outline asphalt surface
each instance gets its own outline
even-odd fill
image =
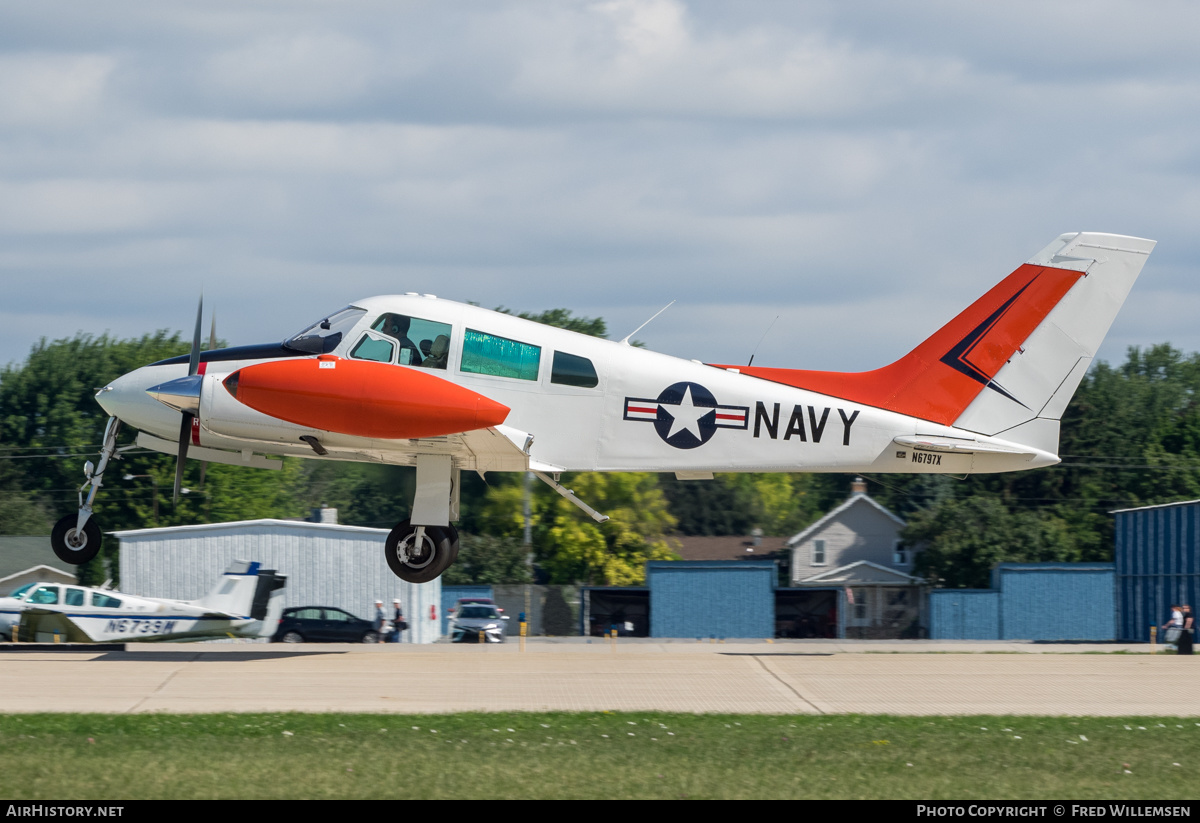
[[[534,638],[521,650],[517,639],[502,645],[272,645],[237,643],[131,645],[126,648],[0,646],[0,688],[4,712],[231,712],[264,711],[430,713],[466,711],[643,711],[725,713],[834,714],[838,713],[1200,716],[1200,703],[1190,689],[1169,688],[1170,683],[1197,682],[1200,658],[1150,653],[1149,645],[930,641],[791,641],[723,642]]]

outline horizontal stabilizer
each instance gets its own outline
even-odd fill
[[[973,454],[1003,454],[1025,456],[1032,458],[1038,455],[1036,451],[1008,447],[995,443],[987,443],[971,440],[939,436],[899,436],[893,439],[894,444],[919,450],[954,453]]]

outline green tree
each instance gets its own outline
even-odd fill
[[[585,513],[538,480],[531,489],[533,546],[538,565],[549,575],[551,583],[566,584],[579,582],[592,585],[635,585],[644,581],[644,565],[647,560],[675,559],[668,536],[677,524],[652,473],[577,473],[563,476],[561,483],[575,492],[577,497],[611,518],[603,524],[597,523]],[[486,533],[520,541],[524,530],[522,483],[507,478],[489,487],[477,522]]]
[[[19,485],[31,498],[25,515],[39,507],[54,513],[53,519],[76,510],[84,460],[96,457],[108,416],[94,399],[96,391],[119,376],[147,364],[188,352],[178,333],[159,332],[128,340],[80,334],[73,338],[37,343],[24,364],[6,366],[0,373],[0,454],[29,458],[5,461],[10,478],[19,473]],[[134,450],[111,462],[95,502],[98,522],[104,530],[264,517],[290,517],[302,513],[293,491],[301,475],[300,460],[286,459],[280,472],[211,463],[205,470],[205,483],[200,484],[201,462],[187,460],[183,484],[189,491],[175,504],[171,499],[176,462],[174,456]],[[120,445],[131,445],[136,433],[127,428],[122,431]]]
[[[537,548],[539,562],[556,584],[578,582],[588,585],[638,585],[645,581],[645,562],[652,560],[679,559],[669,545],[667,535],[677,526],[653,475],[644,473],[580,473],[563,482],[581,499],[611,518],[604,524],[597,523],[570,502],[557,494],[546,514]]]
[[[1010,512],[999,499],[976,496],[961,500],[948,500],[913,514],[900,536],[908,547],[923,549],[917,554],[914,571],[939,585],[950,588],[989,588],[991,569],[999,562],[1079,561],[1081,552],[1068,523],[1055,515],[1026,511]]]
[[[496,537],[461,534],[460,548],[457,560],[443,575],[443,582],[449,584],[520,584],[534,582],[528,560],[529,551],[518,539],[511,536]]]

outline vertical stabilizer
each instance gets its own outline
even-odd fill
[[[250,618],[259,584],[259,575],[261,564],[257,562],[237,560],[229,566],[214,589],[200,599],[191,602],[195,605],[236,618]]]
[[[1156,242],[1145,239],[1097,233],[1063,234],[1027,264],[1083,273],[1081,277],[992,377],[989,385],[1003,387],[1004,391],[982,391],[954,422],[955,427],[1037,445],[1053,432],[1054,448],[1047,450],[1057,454],[1057,425]]]
[[[1155,244],[1152,240],[1100,233],[1063,234],[900,360],[873,372],[841,373],[739,366],[742,373],[986,435],[996,435],[1055,454],[1058,440],[1058,422]]]

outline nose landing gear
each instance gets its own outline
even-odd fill
[[[64,562],[75,565],[83,564],[95,558],[101,548],[102,536],[99,528],[91,518],[93,513],[92,504],[98,490],[102,484],[102,478],[110,460],[120,459],[116,452],[116,439],[122,423],[117,417],[110,417],[106,426],[99,463],[94,469],[90,461],[85,466],[86,481],[79,489],[79,509],[77,514],[68,515],[59,520],[53,528],[51,536],[51,547],[57,557]],[[83,496],[84,490],[88,491],[86,502]]]

